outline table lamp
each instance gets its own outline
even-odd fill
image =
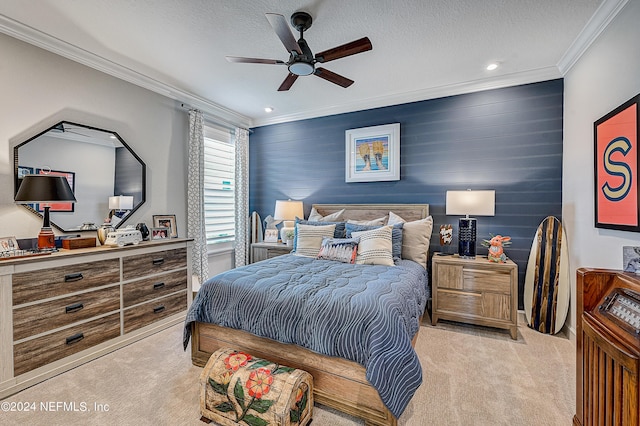
[[[51,249],[55,248],[55,237],[50,225],[50,208],[49,203],[66,202],[77,202],[66,178],[62,176],[57,176],[44,174],[42,175],[27,175],[23,178],[22,182],[14,199],[17,204],[41,203],[44,209],[43,216],[43,226],[38,236],[38,249]]]
[[[446,215],[465,215],[465,218],[459,218],[458,248],[459,256],[465,258],[475,258],[476,254],[476,219],[468,216],[470,215],[483,216],[495,216],[495,190],[485,190],[475,191],[467,190],[465,191],[446,191]]]
[[[280,233],[281,239],[284,244],[287,240],[286,234],[289,232],[293,232],[295,224],[294,222],[296,217],[302,218],[304,217],[303,208],[303,201],[283,200],[276,200],[274,212],[274,219],[284,221]]]

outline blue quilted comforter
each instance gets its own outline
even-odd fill
[[[227,271],[208,280],[203,284],[187,315],[184,333],[184,348],[188,346],[192,321],[205,322],[242,330],[267,338],[304,347],[321,354],[340,357],[354,361],[365,367],[367,379],[377,390],[382,400],[394,416],[399,417],[422,381],[421,367],[417,355],[411,345],[411,339],[419,329],[419,319],[423,313],[429,292],[425,269],[415,262],[399,260],[394,267],[373,265],[356,265],[289,255],[285,255]]]

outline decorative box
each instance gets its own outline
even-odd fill
[[[67,249],[74,249],[96,247],[96,237],[74,237],[72,238],[66,238],[62,239],[62,248]]]
[[[313,378],[308,372],[280,365],[264,359],[254,357],[244,352],[226,348],[222,348],[212,354],[200,377],[200,396],[201,420],[207,422],[213,421],[225,426],[307,425],[311,420],[313,405]]]

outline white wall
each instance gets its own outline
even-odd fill
[[[569,239],[572,274],[572,300],[576,300],[575,270],[580,267],[622,268],[622,246],[627,245],[640,245],[640,233],[596,229],[594,225],[594,157],[593,122],[640,92],[640,49],[638,45],[640,38],[640,1],[630,1],[565,76],[564,134],[563,159],[563,219]],[[570,318],[572,331],[576,322],[575,306],[572,306]]]
[[[37,235],[42,224],[41,220],[13,202],[13,175],[12,152],[15,145],[60,121],[65,120],[117,132],[147,165],[147,201],[126,223],[146,222],[150,227],[153,214],[176,214],[179,236],[186,236],[186,168],[188,120],[187,112],[175,101],[61,57],[5,35],[0,35],[0,107],[0,236],[14,236],[18,238],[31,238]]]

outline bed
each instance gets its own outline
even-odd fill
[[[400,414],[421,382],[421,367],[413,349],[429,292],[426,276],[426,243],[424,265],[408,260],[396,260],[395,266],[357,265],[290,255],[281,256],[222,273],[208,280],[202,287],[187,316],[185,327],[185,348],[191,338],[192,360],[195,365],[204,366],[212,352],[222,347],[229,346],[283,364],[310,372],[314,378],[314,396],[316,402],[364,419],[367,425],[395,425]],[[323,216],[345,209],[341,220],[372,220],[393,212],[409,223],[428,217],[428,204],[379,205],[313,205],[314,209]],[[338,321],[348,315],[349,329]],[[281,318],[276,317],[276,312],[285,312]]]

